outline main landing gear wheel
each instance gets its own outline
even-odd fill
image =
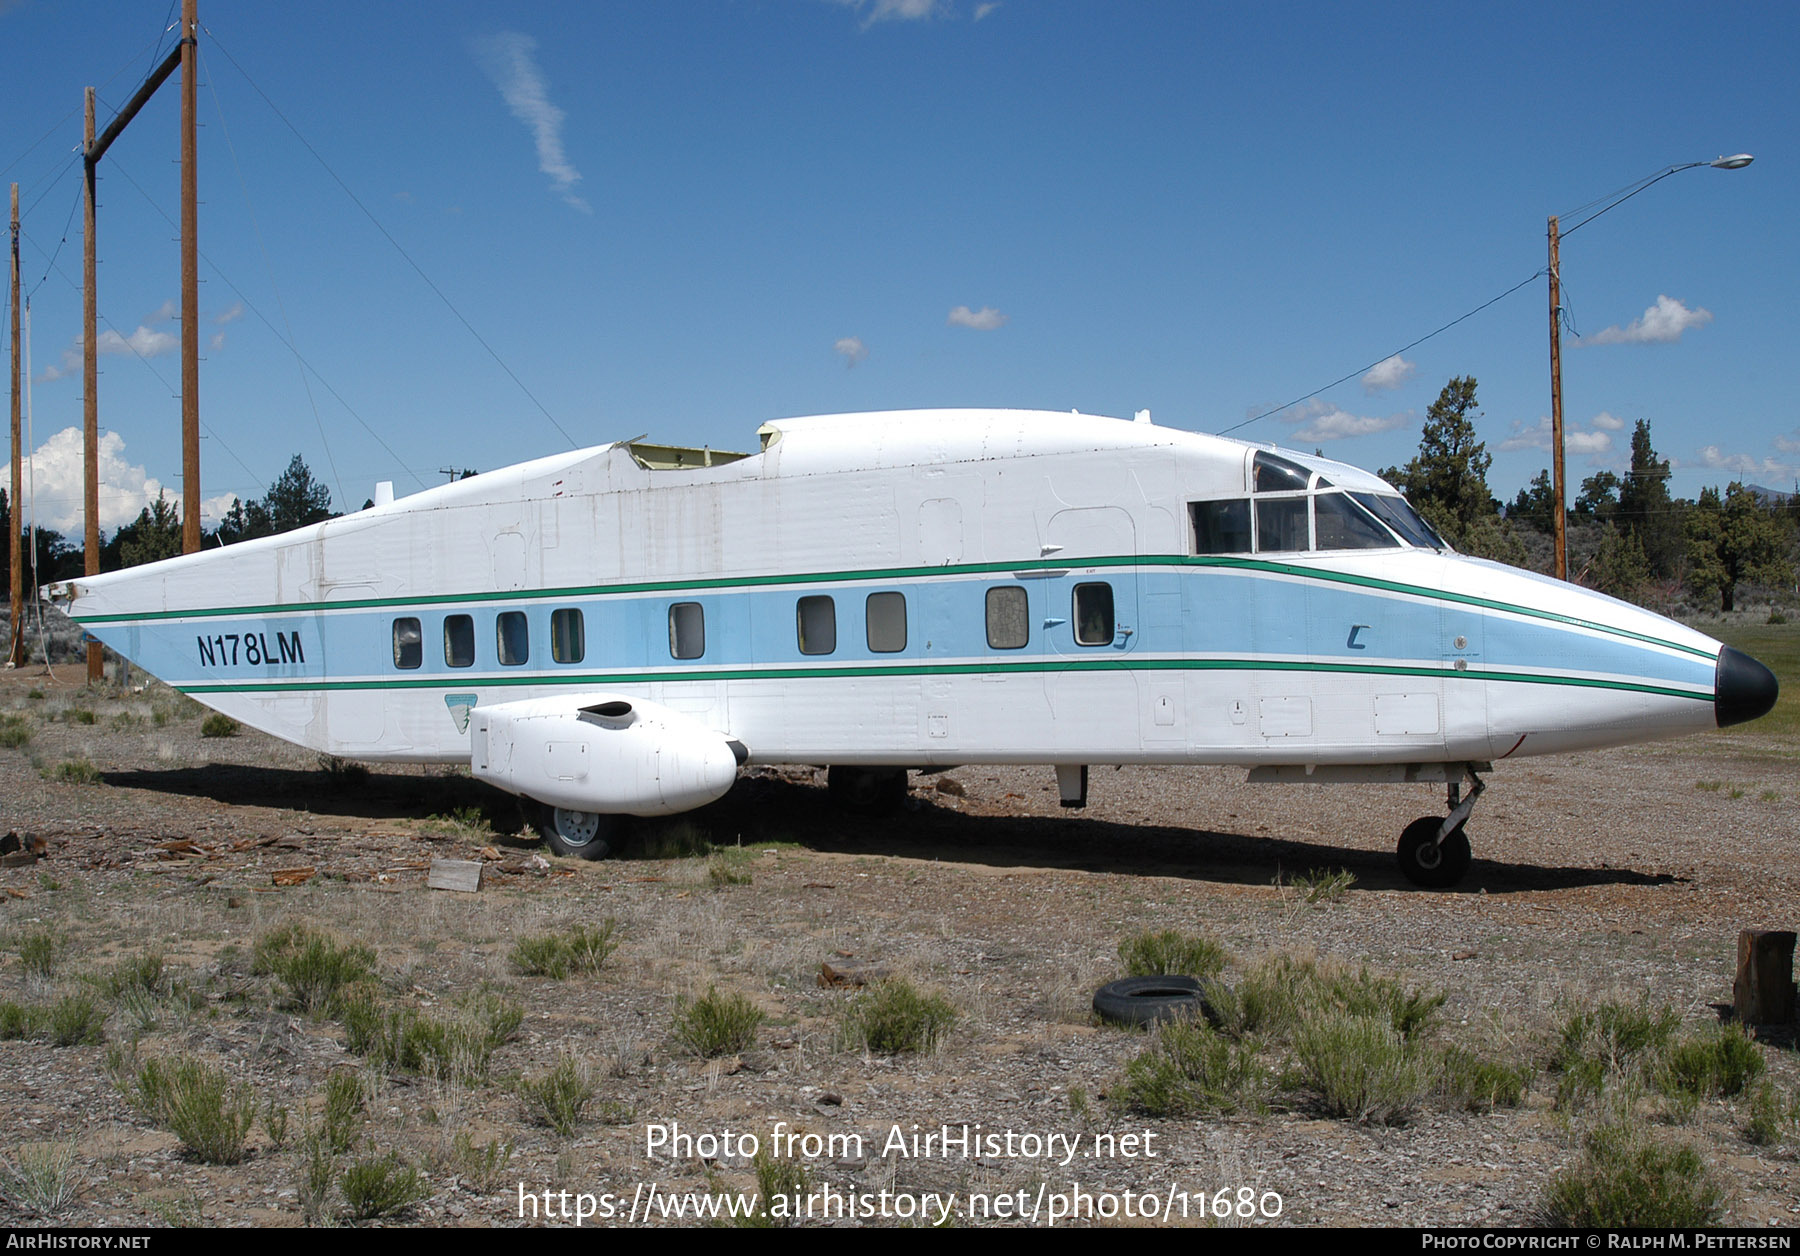
[[[537,826],[540,835],[552,852],[558,856],[590,860],[604,859],[612,850],[617,817],[609,815],[553,807],[546,804],[541,807]]]
[[[1439,816],[1425,816],[1408,825],[1398,843],[1397,858],[1403,875],[1411,882],[1425,888],[1442,889],[1456,885],[1467,874],[1472,858],[1471,845],[1461,824],[1439,842],[1437,836],[1444,820]]]
[[[904,802],[908,792],[908,776],[905,768],[874,768],[838,765],[828,767],[828,793],[833,804],[844,810],[860,814],[880,814],[898,810]]]

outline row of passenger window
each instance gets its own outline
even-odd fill
[[[989,648],[1009,650],[1026,648],[1030,640],[1029,600],[1025,587],[1007,584],[986,590],[986,637]],[[865,639],[870,653],[901,653],[908,647],[906,595],[898,592],[877,592],[865,598]],[[1086,646],[1110,645],[1115,635],[1113,590],[1109,583],[1077,584],[1071,600],[1076,643]],[[805,655],[832,655],[837,648],[836,600],[830,595],[812,595],[796,600],[796,635],[799,652]],[[705,608],[698,602],[680,602],[668,607],[669,656],[679,660],[700,659],[706,652]],[[530,658],[529,622],[526,611],[506,611],[495,616],[495,656],[501,666],[524,666]],[[551,654],[557,664],[578,664],[585,658],[585,636],[582,610],[564,607],[551,612]],[[477,662],[474,616],[454,613],[442,621],[445,666],[466,669]],[[393,660],[397,669],[418,669],[423,665],[424,643],[421,619],[401,616],[392,623]]]
[[[513,611],[498,613],[495,622],[495,656],[502,666],[522,666],[530,661],[529,621],[526,612]],[[554,661],[560,664],[578,664],[585,658],[585,636],[582,610],[576,608],[555,609],[551,616],[551,650]],[[452,613],[443,620],[443,648],[445,665],[454,668],[472,667],[476,661],[476,635],[473,615]],[[413,616],[394,619],[392,627],[393,658],[396,668],[406,670],[421,668],[424,651],[421,621]]]

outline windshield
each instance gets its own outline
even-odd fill
[[[1352,493],[1353,498],[1414,547],[1449,551],[1449,546],[1430,525],[1403,497],[1363,493]]]

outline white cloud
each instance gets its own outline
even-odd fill
[[[1674,343],[1687,329],[1711,323],[1713,315],[1703,308],[1689,310],[1681,301],[1660,294],[1655,304],[1646,310],[1643,316],[1624,328],[1611,326],[1577,343],[1596,345],[1632,343]]]
[[[844,337],[834,343],[834,351],[845,358],[846,368],[852,368],[867,358],[869,351],[859,337]]]
[[[1785,453],[1800,453],[1800,428],[1797,428],[1792,436],[1785,435],[1776,437],[1774,441],[1775,448],[1779,451]]]
[[[146,324],[178,320],[180,316],[180,310],[173,299],[168,299],[144,320]]]
[[[972,311],[968,305],[959,305],[950,311],[947,320],[947,325],[962,326],[981,331],[991,331],[1003,326],[1008,320],[1008,316],[991,307],[984,306],[980,311]]]
[[[243,301],[238,301],[217,316],[213,319],[214,325],[223,326],[235,321],[245,313],[245,307]]]
[[[1408,425],[1415,417],[1410,411],[1383,417],[1354,415],[1324,401],[1314,401],[1281,414],[1281,422],[1299,425],[1292,434],[1293,440],[1305,442],[1321,442],[1376,434]]]
[[[561,130],[566,115],[548,99],[546,80],[533,55],[538,44],[535,39],[517,32],[502,32],[485,40],[471,41],[471,51],[500,92],[513,115],[534,133],[540,171],[550,177],[553,186],[565,203],[585,212],[591,212],[590,205],[573,190],[583,177],[566,157]]]
[[[1564,447],[1566,455],[1588,455],[1598,461],[1601,456],[1614,450],[1613,432],[1623,426],[1622,422],[1603,412],[1592,421],[1592,430],[1584,430],[1578,425],[1564,422]],[[1500,452],[1509,452],[1532,449],[1548,452],[1552,449],[1552,427],[1550,418],[1544,415],[1532,427],[1526,427],[1516,419],[1512,425],[1512,434],[1498,446]]]
[[[997,0],[990,2],[977,4],[973,14],[972,21],[979,22],[1002,6]]]
[[[862,14],[864,28],[885,21],[914,21],[949,16],[951,11],[948,0],[836,0],[840,5]]]
[[[1725,471],[1744,478],[1756,477],[1778,481],[1790,479],[1797,473],[1795,464],[1781,462],[1773,458],[1726,452],[1716,445],[1709,445],[1697,450],[1696,465],[1709,469]],[[1786,452],[1784,442],[1778,439],[1776,446]],[[1771,487],[1783,487],[1778,483]]]
[[[217,352],[222,349],[226,341],[226,335],[222,332],[216,332],[209,340],[209,352]]]
[[[96,343],[98,355],[133,355],[148,359],[175,353],[181,348],[179,334],[154,329],[150,324],[167,320],[170,303],[166,303],[142,323],[127,338],[110,328],[100,332]],[[63,351],[58,363],[45,369],[38,377],[38,382],[51,382],[79,374],[83,364],[83,336],[77,335]]]
[[[1405,360],[1398,354],[1380,362],[1361,378],[1365,394],[1372,395],[1396,389],[1412,378],[1417,372],[1416,364]]]
[[[29,468],[30,502],[34,495],[40,525],[79,539],[84,527],[83,445],[81,428],[72,426],[50,437],[33,454]],[[124,457],[125,441],[117,432],[102,432],[98,445],[99,525],[106,533],[132,521],[165,487],[147,474],[143,466],[129,464]]]

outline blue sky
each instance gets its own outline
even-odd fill
[[[1542,270],[1547,215],[1571,212],[1668,165],[1747,150],[1753,167],[1677,173],[1567,239],[1562,267],[1573,332],[1564,336],[1570,480],[1627,463],[1632,422],[1647,418],[1681,496],[1736,478],[1790,490],[1800,472],[1800,423],[1785,365],[1796,347],[1795,82],[1800,12],[1794,5],[1261,4],[933,0],[687,0],[677,3],[287,5],[201,0],[202,497],[259,496],[296,451],[350,508],[390,478],[400,494],[443,481],[440,467],[480,468],[630,436],[745,450],[768,417],[943,405],[1072,408],[1218,432],[1347,375],[1346,382],[1237,432],[1379,469],[1415,453],[1424,411],[1452,375],[1477,377],[1494,491],[1507,499],[1547,462],[1548,314],[1542,278],[1366,376],[1363,369]],[[105,0],[0,0],[0,35],[12,51],[0,114],[0,181],[21,183],[24,281],[32,296],[33,421],[41,518],[70,532],[79,528],[80,92],[98,87],[102,127],[155,62],[176,5]],[[177,99],[173,80],[105,157],[100,188],[104,527],[129,519],[158,485],[180,491],[176,212]]]

